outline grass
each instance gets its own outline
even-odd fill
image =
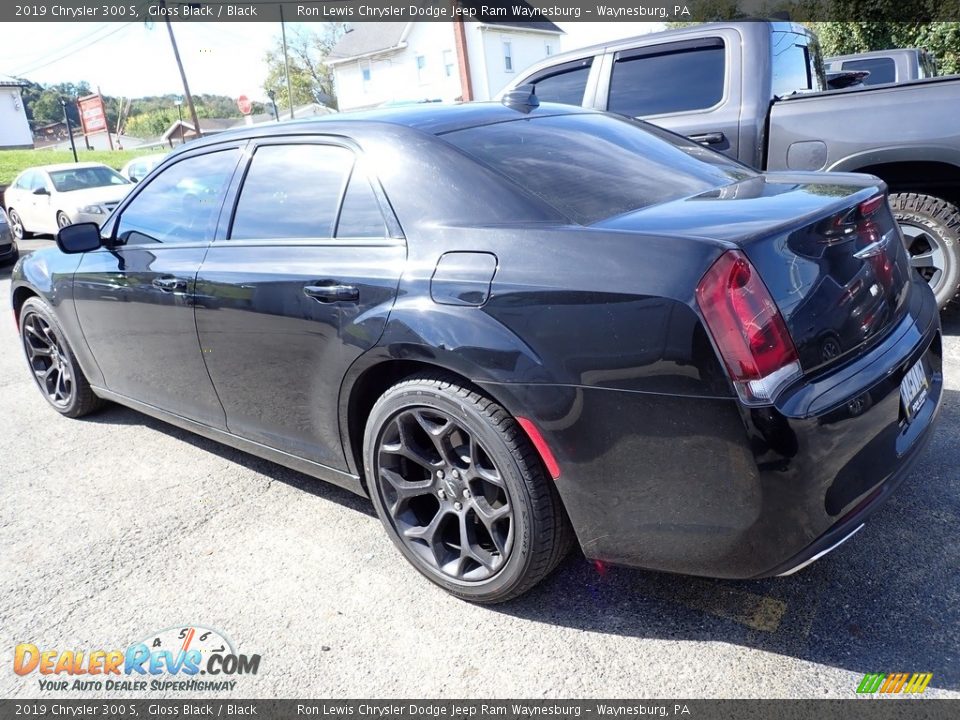
[[[34,166],[74,162],[71,150],[51,150],[35,149],[33,150],[8,150],[0,151],[0,187],[9,185],[20,171]],[[155,148],[149,149],[120,150],[116,151],[87,150],[77,147],[78,159],[82,162],[100,162],[118,170],[135,157],[163,152]]]

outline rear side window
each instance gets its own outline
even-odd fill
[[[447,133],[442,137],[469,155],[497,171],[578,224],[590,224],[636,209],[696,194],[735,182],[751,175],[751,171],[693,143],[662,131],[651,132],[635,121],[597,114],[578,114],[537,118],[500,123]]]
[[[719,38],[708,38],[704,40],[682,42],[618,53],[615,60],[609,92],[608,110],[634,117],[702,110],[718,104],[723,99],[725,83],[725,53],[723,40]]]
[[[863,81],[863,85],[874,85],[886,83],[893,83],[896,79],[896,72],[895,61],[891,58],[869,58],[867,59],[844,61],[842,69],[846,71],[860,71],[867,70],[870,74]]]
[[[231,239],[332,238],[334,234],[339,208],[354,162],[354,155],[349,149],[335,146],[302,144],[261,146],[255,152],[241,190],[230,234]]]
[[[809,55],[806,45],[800,41],[804,39],[802,35],[790,32],[773,32],[771,36],[772,74],[772,94],[777,97],[783,97],[813,89],[813,80]]]
[[[340,211],[336,232],[337,238],[381,238],[386,236],[386,229],[379,203],[368,180],[359,169],[355,169],[350,179]]]
[[[593,58],[568,64],[532,76],[526,83],[533,83],[536,87],[536,95],[541,102],[550,102],[576,106],[582,105]]]

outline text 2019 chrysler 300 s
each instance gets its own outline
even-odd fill
[[[532,95],[522,103],[406,107],[242,130],[189,144],[171,155],[126,197],[103,226],[75,225],[59,231],[58,249],[37,252],[17,264],[12,281],[13,303],[26,357],[44,397],[62,414],[77,418],[112,400],[369,496],[398,550],[427,578],[460,597],[479,602],[504,601],[529,589],[555,567],[575,539],[589,558],[665,571],[729,578],[790,574],[848,538],[901,481],[932,433],[942,391],[940,326],[934,295],[911,268],[881,182],[870,175],[759,173],[664,130],[611,115],[537,102]]]

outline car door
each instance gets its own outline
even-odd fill
[[[406,254],[405,244],[380,187],[371,181],[355,148],[326,142],[283,139],[257,145],[238,193],[229,233],[212,245],[198,275],[197,327],[204,359],[225,410],[230,432],[335,469],[347,468],[339,435],[338,400],[342,379],[349,365],[379,339],[395,297]]]
[[[737,158],[739,146],[740,110],[739,85],[730,78],[731,37],[719,36],[669,42],[618,50],[607,56],[605,64],[608,68],[609,81],[601,84],[596,107],[648,121]]]
[[[44,183],[41,172],[35,170],[26,172],[18,184],[18,196],[15,203],[8,201],[8,206],[13,206],[19,215],[27,232],[39,232],[48,229],[44,226],[42,211],[48,204],[48,198],[43,196],[44,203],[40,203],[41,196],[36,194],[37,189],[44,187]]]
[[[109,246],[84,255],[75,275],[74,290],[76,309],[84,337],[103,374],[107,389],[150,405],[217,428],[225,429],[225,418],[199,350],[194,313],[196,273],[214,236],[226,191],[242,155],[239,146],[220,146],[188,154],[148,182],[137,187],[105,229]]]

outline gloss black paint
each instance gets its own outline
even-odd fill
[[[389,231],[383,240],[228,240],[228,228],[246,160],[240,161],[210,243],[158,247],[153,253],[111,244],[112,219],[104,225],[105,247],[78,257],[47,249],[18,263],[12,281],[15,309],[31,294],[41,295],[53,306],[83,369],[100,394],[189,429],[362,493],[366,492],[358,457],[368,389],[414,368],[456,373],[538,427],[559,463],[558,489],[584,551],[591,558],[661,570],[724,577],[753,577],[788,570],[867,514],[900,482],[932,433],[942,391],[939,316],[927,285],[910,275],[883,327],[849,346],[841,360],[811,368],[767,406],[747,407],[736,396],[701,317],[693,291],[708,268],[726,249],[741,248],[764,276],[803,353],[807,324],[843,329],[842,312],[822,301],[823,281],[783,285],[783,268],[793,262],[796,238],[815,221],[885,190],[876,178],[818,174],[754,175],[722,188],[581,227],[437,137],[462,127],[517,120],[518,113],[496,104],[419,107],[248,129],[191,143],[153,171],[159,174],[180,156],[234,146],[247,154],[257,142],[329,142],[350,147],[368,163]],[[924,357],[933,383],[929,400],[911,424],[903,419],[897,388],[907,368]],[[357,301],[320,302],[303,290],[335,284],[357,289]],[[543,106],[539,115],[585,113],[579,109]],[[154,285],[156,279],[176,281],[172,290]]]

